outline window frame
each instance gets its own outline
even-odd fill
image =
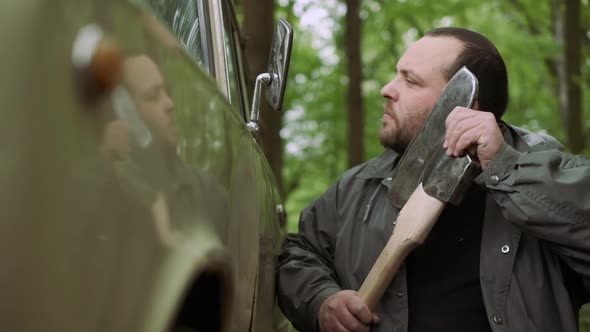
[[[219,87],[223,92],[228,100],[231,101],[231,80],[227,55],[229,52],[233,51],[233,56],[238,93],[239,102],[237,106],[232,104],[233,107],[239,108],[241,117],[245,123],[249,118],[249,113],[250,105],[246,86],[244,62],[242,56],[242,47],[240,30],[235,15],[232,5],[229,1],[221,0],[209,0],[210,4],[210,17],[212,18],[211,27],[213,39],[213,44],[216,79]],[[226,39],[232,44],[232,50],[227,49]],[[228,30],[231,35],[226,35]]]

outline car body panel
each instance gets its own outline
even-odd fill
[[[227,100],[227,83],[210,77],[178,41],[171,31],[141,4],[123,1],[26,0],[0,6],[2,54],[1,73],[2,141],[0,151],[1,224],[0,249],[3,265],[0,274],[1,318],[3,331],[163,331],[173,327],[191,288],[203,273],[215,275],[220,286],[217,292],[204,292],[202,301],[218,302],[222,331],[271,331],[260,326],[283,326],[269,289],[274,277],[274,257],[282,236],[277,208],[281,203],[270,169],[260,149],[246,128],[244,117]],[[119,96],[112,91],[100,91],[91,96],[80,91],[87,84],[88,74],[72,64],[72,46],[80,31],[90,24],[96,24],[119,48],[125,65],[127,59],[144,57],[154,64],[164,80],[166,93],[173,104],[171,126],[175,128],[175,148],[164,148],[156,129],[150,128],[152,143],[144,147],[132,133],[133,125],[123,122],[124,140],[118,140],[121,119],[117,116]],[[116,151],[116,158],[104,151]],[[214,63],[217,77],[222,73]]]

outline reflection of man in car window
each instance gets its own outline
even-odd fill
[[[139,53],[127,56],[123,63],[123,75],[122,86],[116,89],[113,95],[113,106],[118,119],[107,125],[104,133],[103,152],[113,160],[122,160],[128,158],[132,148],[139,147],[155,150],[159,153],[164,153],[163,158],[174,158],[178,138],[178,134],[173,115],[174,104],[168,92],[164,78],[157,64],[146,54]]]
[[[111,162],[124,191],[137,202],[150,209],[156,223],[156,229],[167,243],[175,235],[172,227],[174,216],[170,216],[170,204],[168,196],[174,193],[172,188],[179,182],[176,169],[182,164],[176,155],[176,147],[178,135],[173,116],[174,103],[169,96],[162,73],[156,63],[148,55],[139,53],[126,56],[123,65],[122,85],[113,91],[112,100],[116,119],[106,125],[103,135],[102,152]],[[195,213],[185,213],[189,217]]]
[[[173,115],[174,103],[169,96],[162,73],[157,65],[151,58],[144,54],[134,54],[126,57],[123,64],[123,85],[114,90],[112,98],[114,111],[117,119],[107,124],[104,130],[102,152],[112,160],[123,160],[129,158],[132,147],[148,148],[149,145],[156,145],[164,149],[158,152],[164,152],[167,159],[173,154],[178,140],[178,134]]]
[[[226,219],[224,204],[227,200],[224,190],[209,176],[184,163],[176,153],[176,148],[179,138],[173,115],[174,103],[168,93],[164,77],[157,64],[146,54],[132,54],[125,59],[123,65],[123,86],[113,97],[113,103],[118,119],[106,126],[104,144],[116,151],[112,159],[117,175],[125,190],[134,198],[150,209],[156,223],[156,229],[166,242],[180,235],[179,231],[194,224],[200,219],[215,220]],[[203,202],[215,199],[204,206]]]
[[[155,136],[164,143],[168,143],[171,146],[175,146],[178,139],[178,135],[172,112],[174,104],[169,95],[162,74],[157,66],[152,59],[143,54],[129,56],[124,62],[123,71],[124,84],[128,89],[138,112],[145,123]]]

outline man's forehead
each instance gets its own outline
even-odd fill
[[[133,86],[133,88],[138,88],[145,87],[160,83],[163,79],[157,66],[147,55],[135,55],[137,56],[132,56],[126,59],[123,66],[124,78],[127,83]]]
[[[463,44],[458,40],[454,38],[445,36],[441,36],[433,37],[427,36],[420,39],[414,43],[407,49],[399,60],[397,66],[398,70],[411,70],[419,74],[426,75],[433,71],[442,71],[449,67],[457,57],[463,48]]]

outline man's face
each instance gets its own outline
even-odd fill
[[[126,84],[129,88],[138,112],[146,124],[158,139],[175,146],[177,141],[177,130],[171,113],[174,107],[174,103],[169,96],[165,86],[164,80],[160,71],[156,64],[147,55],[138,55],[127,58],[124,63],[124,76]]]
[[[385,106],[379,137],[381,144],[400,153],[404,151],[429,114],[447,82],[444,74],[457,57],[462,49],[462,43],[455,38],[447,37],[431,37],[427,36],[417,41],[408,48],[399,60],[396,67],[396,76],[382,88],[381,93],[387,100]]]

